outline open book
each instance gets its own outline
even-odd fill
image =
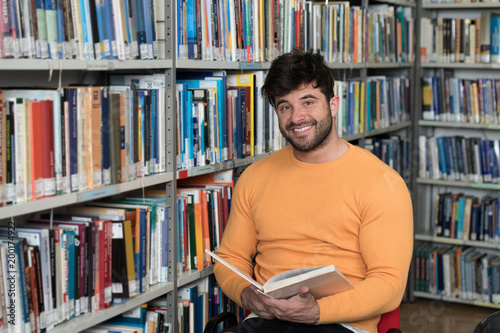
[[[211,251],[205,249],[205,252],[255,286],[266,296],[279,299],[288,298],[299,293],[302,286],[307,286],[313,296],[317,299],[352,289],[354,288],[350,281],[339,271],[332,265],[315,267],[301,268],[283,272],[276,275],[271,278],[263,285],[241,272],[238,268],[230,264]]]

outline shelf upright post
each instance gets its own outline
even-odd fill
[[[175,26],[176,28],[175,7],[175,1],[169,0],[165,0],[165,59],[172,59],[172,67],[165,70],[165,82],[166,94],[165,98],[166,122],[166,142],[164,142],[166,171],[174,173],[173,180],[166,183],[166,201],[169,205],[168,222],[168,281],[174,284],[173,290],[167,294],[167,322],[171,324],[174,331],[177,331],[176,325],[177,311],[177,290],[176,237],[177,233],[176,222],[176,182],[177,178],[176,153],[176,107],[175,92],[176,70],[176,54],[175,49],[176,45]]]

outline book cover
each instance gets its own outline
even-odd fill
[[[491,31],[490,48],[490,57],[491,63],[500,63],[500,36],[499,38],[500,32],[500,14],[495,13],[491,13],[490,26]]]
[[[32,199],[36,200],[44,197],[44,184],[43,161],[43,146],[42,142],[43,138],[42,127],[42,122],[41,101],[32,101],[30,104],[30,117],[29,121],[30,127],[31,155],[31,167],[32,195]]]
[[[353,289],[354,285],[333,265],[318,267],[301,268],[283,272],[272,277],[263,285],[244,274],[235,267],[224,260],[209,250],[205,250],[205,252],[255,286],[266,296],[279,299],[291,297],[299,293],[300,289],[304,286],[308,287],[310,292],[316,299]]]
[[[54,153],[54,139],[53,116],[53,101],[49,100],[43,100],[41,105],[42,121],[42,132],[43,162],[44,184],[44,196],[54,196],[56,188],[55,176]]]

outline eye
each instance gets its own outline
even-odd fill
[[[280,112],[284,112],[289,110],[290,108],[290,106],[288,105],[284,105],[279,108]]]
[[[314,102],[309,100],[310,101],[305,101],[304,104],[306,105],[310,105],[314,104]]]

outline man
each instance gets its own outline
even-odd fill
[[[375,332],[381,314],[393,310],[400,304],[405,288],[412,251],[413,230],[411,200],[404,181],[395,171],[366,150],[352,145],[339,137],[335,130],[334,121],[339,105],[339,98],[333,94],[334,76],[319,53],[296,51],[279,57],[273,62],[262,90],[277,113],[281,133],[292,144],[255,163],[247,168],[236,184],[229,221],[217,254],[262,284],[280,272],[302,267],[334,265],[355,285],[354,289],[316,300],[304,286],[298,295],[283,300],[271,299],[257,292],[256,288],[221,264],[216,262],[214,273],[224,293],[254,314],[239,326],[238,332]]]

